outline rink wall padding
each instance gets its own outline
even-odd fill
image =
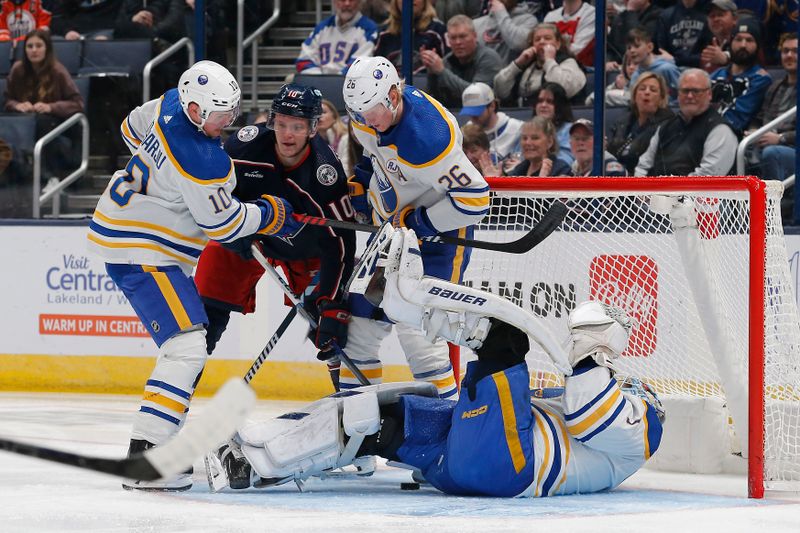
[[[145,383],[154,365],[154,358],[107,356],[57,356],[41,355],[0,355],[0,391],[124,394],[141,394]],[[333,392],[326,365],[317,363],[287,362],[265,362],[251,383],[261,399],[314,400]],[[197,396],[210,396],[229,378],[243,376],[250,367],[251,362],[242,360],[216,360],[212,358],[208,363],[196,392]],[[404,381],[413,379],[407,367],[392,365],[384,368],[383,376],[386,381]]]

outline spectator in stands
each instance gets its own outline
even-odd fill
[[[556,129],[550,120],[540,116],[536,116],[523,124],[521,131],[521,146],[524,160],[508,172],[508,176],[567,176],[571,173],[569,164],[557,157],[558,149],[556,141]]]
[[[52,15],[50,11],[44,8],[42,0],[0,0],[0,41],[22,42],[30,32],[36,29],[49,30]]]
[[[322,113],[317,124],[317,134],[324,138],[336,153],[348,175],[352,174],[352,164],[348,156],[348,148],[349,136],[348,127],[340,117],[338,111],[333,103],[326,99],[322,99]]]
[[[579,94],[586,84],[586,77],[555,24],[541,23],[529,35],[529,46],[513,61],[497,73],[494,79],[495,90],[500,99],[513,105],[522,106],[528,105],[531,96],[546,82],[556,83],[562,86],[569,100]]]
[[[626,10],[618,14],[614,19],[611,25],[607,40],[607,59],[608,65],[607,70],[615,70],[619,69],[627,48],[627,38],[629,31],[637,27],[644,28],[651,36],[656,34],[659,19],[662,9],[648,0],[627,0]]]
[[[374,21],[379,26],[383,25],[388,20],[390,0],[362,0],[361,13],[365,16]]]
[[[680,78],[678,93],[679,113],[674,117],[665,121],[658,127],[647,148],[640,158],[635,169],[635,176],[677,175],[682,176],[718,176],[728,174],[734,165],[737,145],[737,138],[732,128],[711,106],[711,81],[707,72],[697,68],[692,68],[683,72]]]
[[[486,5],[488,11],[488,0],[434,0],[435,8],[439,19],[445,22],[449,21],[453,16],[462,14],[474,19],[485,14],[481,12]]]
[[[412,39],[412,64],[414,73],[421,71],[428,66],[422,56],[423,51],[437,55],[440,59],[444,57],[448,50],[445,38],[447,29],[444,23],[437,18],[435,9],[432,4],[431,0],[413,0],[414,14],[413,21],[414,33]],[[402,50],[401,27],[402,6],[403,0],[392,0],[390,4],[388,21],[378,36],[373,55],[386,57],[393,63],[400,73],[402,66]]]
[[[54,7],[51,28],[53,35],[63,36],[67,40],[90,39],[109,39],[113,37],[113,31],[121,5],[121,0],[96,0],[89,2],[82,0],[63,0]]]
[[[520,129],[523,121],[510,117],[505,113],[498,110],[499,104],[491,87],[484,83],[479,83],[470,84],[465,90],[462,96],[462,108],[459,115],[470,117],[470,123],[477,125],[487,134],[490,142],[490,156],[493,163],[500,165],[514,152],[519,152]],[[517,159],[509,169],[519,163]]]
[[[739,135],[749,125],[760,109],[767,90],[772,80],[768,72],[758,64],[758,53],[760,44],[760,35],[757,23],[751,20],[743,20],[737,25],[731,45],[731,65],[720,69],[711,74],[712,86],[712,102],[717,106],[717,110]]]
[[[507,64],[519,55],[524,48],[529,45],[530,33],[537,24],[537,19],[530,12],[530,8],[526,3],[515,0],[489,0],[489,13],[474,20],[475,28],[479,40],[482,44],[495,50],[501,57],[503,64]]]
[[[674,115],[668,107],[668,90],[665,82],[661,76],[652,72],[641,74],[634,84],[631,93],[630,110],[615,123],[611,126],[607,149],[611,153],[624,165],[629,174],[633,174],[640,156],[646,150],[653,135],[660,124]]]
[[[491,176],[500,176],[502,173],[498,165],[493,162],[490,152],[490,142],[489,138],[484,130],[476,124],[470,122],[462,126],[462,146],[465,154],[473,165],[479,170],[484,177]]]
[[[49,31],[38,29],[27,34],[24,43],[24,53],[22,59],[14,64],[9,73],[5,98],[5,111],[35,114],[36,120],[36,134],[39,139],[69,117],[84,110],[83,100],[75,84],[66,69],[55,57]],[[73,148],[73,140],[69,137],[62,135],[52,142],[44,151],[44,176],[58,174],[75,165],[76,152]]]
[[[356,57],[372,55],[377,37],[378,27],[376,23],[360,13],[361,0],[334,0],[335,13],[318,24],[302,44],[300,55],[295,63],[297,71],[309,74],[344,74]]]
[[[637,69],[632,76],[630,83],[633,84],[640,75],[646,72],[652,72],[660,75],[666,81],[670,94],[670,99],[674,102],[676,95],[677,87],[680,71],[671,59],[665,59],[653,54],[654,46],[651,35],[646,32],[643,28],[636,28],[629,32],[627,44],[627,50],[631,60],[638,65]]]
[[[569,141],[569,130],[574,120],[572,110],[563,88],[558,84],[547,82],[533,96],[533,115],[545,118],[551,121],[556,131],[556,137],[558,152],[558,158],[570,165],[574,160]]]
[[[627,106],[630,102],[630,96],[631,80],[639,65],[630,59],[631,55],[627,51],[623,57],[621,69],[613,81],[605,88],[605,100],[607,106]],[[593,92],[586,98],[585,105],[592,105],[594,100],[594,94]]]
[[[737,6],[733,0],[712,0],[708,16],[708,25],[710,41],[703,43],[700,59],[700,67],[710,72],[729,64],[731,59],[731,44],[734,29],[737,23]]]
[[[586,119],[578,119],[571,126],[569,132],[571,149],[575,159],[571,165],[571,173],[575,176],[592,176],[593,156],[594,132],[593,121]],[[603,173],[604,176],[626,176],[626,170],[613,154],[604,150]]]
[[[548,13],[543,22],[554,23],[568,41],[570,49],[580,64],[592,67],[594,58],[594,42],[595,10],[594,6],[582,0],[564,0],[563,6]]]
[[[662,57],[666,59],[672,58],[675,64],[680,67],[700,67],[700,57],[699,40],[707,26],[707,18],[705,13],[696,6],[698,0],[678,0],[673,6],[663,10],[659,18],[658,27],[656,34],[655,43]]]
[[[428,73],[428,89],[431,95],[448,108],[460,105],[462,93],[470,83],[481,82],[492,85],[495,76],[502,66],[502,61],[497,52],[479,44],[472,19],[464,15],[456,15],[449,20],[447,26],[447,37],[452,51],[442,59],[434,50],[423,50],[420,54]]]
[[[173,43],[185,36],[184,18],[183,14],[184,0],[122,0],[122,4],[117,17],[114,34],[114,38],[132,38],[153,39],[155,51],[160,52],[167,47],[167,43]]]
[[[781,64],[787,74],[784,78],[774,81],[767,91],[763,104],[751,127],[756,129],[773,120],[796,105],[798,40],[796,34],[782,34],[779,43]],[[783,180],[795,173],[796,123],[794,117],[762,135],[755,143],[761,148],[761,178]],[[800,186],[795,185],[795,203],[794,224],[800,223],[800,202],[797,198]]]

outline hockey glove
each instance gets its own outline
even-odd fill
[[[220,242],[221,246],[226,249],[235,253],[244,259],[249,260],[253,259],[251,248],[251,246],[254,240],[253,236],[247,236],[228,242]]]
[[[392,220],[392,225],[397,228],[406,227],[413,230],[419,238],[438,235],[438,232],[433,226],[427,215],[425,207],[420,207],[415,209],[411,206],[407,206],[396,213]]]
[[[261,209],[262,215],[260,227],[257,233],[268,236],[285,237],[291,236],[297,232],[303,227],[302,223],[298,222],[292,217],[293,213],[293,207],[284,199],[279,197],[268,195],[264,195],[254,202]]]
[[[364,185],[356,176],[351,176],[348,181],[348,187],[351,204],[355,212],[354,218],[360,223],[365,224],[370,223],[372,218],[371,207],[368,200],[368,185]]]
[[[345,348],[347,341],[347,331],[349,320],[351,315],[349,311],[343,303],[325,299],[319,304],[319,314],[318,325],[315,331],[313,339],[315,346],[322,351],[317,357],[324,361],[334,354],[330,349],[332,342],[336,342],[340,348]]]

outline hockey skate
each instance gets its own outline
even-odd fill
[[[122,482],[122,487],[127,490],[159,491],[172,492],[185,491],[191,489],[192,485],[192,481],[193,467],[171,478],[152,481],[126,480]],[[156,445],[144,440],[132,439],[129,446],[128,457],[135,455],[155,446]]]

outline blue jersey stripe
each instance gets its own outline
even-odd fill
[[[549,473],[543,484],[541,494],[543,496],[547,496],[552,488],[557,479],[562,467],[561,448],[560,442],[558,438],[556,429],[553,424],[549,416],[539,407],[533,404],[532,407],[537,410],[545,421],[552,435],[553,443],[554,455],[551,468]]]
[[[417,373],[413,374],[414,379],[422,379],[433,376],[438,374],[442,374],[448,372],[452,370],[452,364],[446,365],[448,366],[437,369],[421,373]]]
[[[239,206],[235,212],[229,217],[224,221],[218,224],[210,226],[205,225],[201,224],[197,224],[201,229],[206,230],[211,230],[219,228],[224,226],[230,223],[239,213],[244,207],[240,201]],[[243,220],[247,218],[243,217]]]
[[[575,412],[570,414],[565,414],[564,417],[566,421],[569,421],[579,417],[580,416],[593,406],[613,388],[616,384],[616,380],[612,378],[609,383],[607,387],[588,403]]]
[[[101,235],[114,238],[125,239],[143,239],[153,241],[191,257],[196,258],[200,256],[202,249],[193,248],[177,244],[162,237],[147,233],[127,231],[114,230],[101,225],[93,220],[89,226],[91,230]]]
[[[176,425],[180,425],[180,420],[167,414],[155,409],[150,407],[144,406],[140,407],[140,412],[147,413],[172,423]]]
[[[147,386],[157,387],[188,400],[191,398],[191,393],[183,390],[167,383],[159,380],[147,380],[146,385]]]
[[[577,440],[581,442],[585,442],[589,440],[597,434],[604,430],[613,423],[613,422],[619,415],[622,411],[625,404],[628,400],[624,398],[623,394],[623,398],[614,412],[598,427],[588,435]]]

